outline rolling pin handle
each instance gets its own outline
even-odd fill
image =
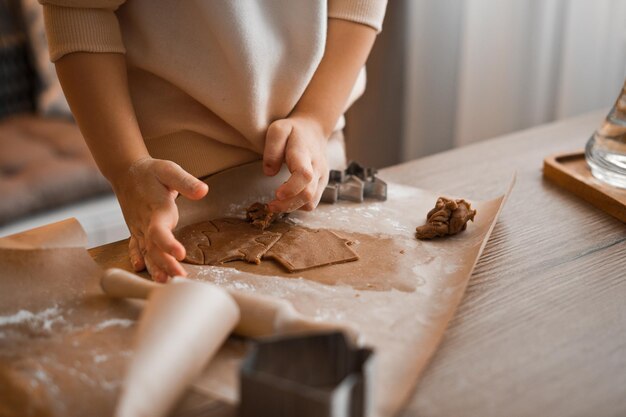
[[[276,335],[325,332],[332,331],[343,331],[349,340],[356,343],[358,339],[358,332],[345,324],[317,321],[312,318],[307,317],[296,311],[292,304],[286,301],[266,296],[248,294],[231,290],[229,292],[239,306],[240,312],[240,318],[234,332],[242,336],[255,338]],[[147,299],[151,292],[163,285],[143,278],[133,273],[117,268],[111,268],[106,270],[101,279],[101,287],[107,295],[117,298],[132,298]],[[186,281],[186,278],[174,277],[171,282]]]
[[[146,299],[152,290],[159,288],[161,284],[142,278],[130,272],[117,268],[110,268],[105,271],[101,279],[101,286],[104,292],[111,297],[122,298],[135,298]]]

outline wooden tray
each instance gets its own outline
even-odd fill
[[[575,152],[550,156],[544,160],[543,171],[543,176],[562,188],[566,189],[607,213],[626,223],[626,190],[619,189],[605,184],[601,182],[593,177],[589,168],[586,163],[584,152]]]

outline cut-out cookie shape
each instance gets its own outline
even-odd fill
[[[186,251],[186,258],[182,261],[192,264],[200,265],[204,264],[204,253],[200,246],[207,246],[210,244],[207,236],[204,232],[217,232],[217,228],[209,220],[184,227],[174,233],[176,238],[184,247]]]
[[[243,223],[239,226],[213,232],[207,232],[206,234],[209,240],[209,245],[200,245],[204,255],[204,264],[209,265],[217,265],[236,260],[244,260],[251,263],[259,264],[263,255],[281,238],[281,234],[267,231],[262,231],[247,223]]]
[[[259,264],[262,257],[273,244],[280,239],[281,234],[267,231],[262,231],[241,219],[229,219],[225,218],[188,226],[176,233],[176,237],[184,246],[187,252],[185,262],[202,265],[217,265],[236,260],[242,260],[252,263]]]
[[[267,252],[264,257],[273,259],[285,267],[290,273],[328,265],[359,260],[359,256],[350,248],[351,241],[340,237],[331,231],[322,229],[316,230],[307,229],[295,226],[286,231],[278,241]]]
[[[359,260],[359,257],[350,246],[351,242],[328,230],[323,229],[313,230],[280,222],[272,224],[269,230],[261,230],[245,220],[236,218],[221,218],[188,226],[176,232],[176,238],[185,246],[187,253],[184,262],[200,265],[217,265],[238,260],[259,264],[262,259],[272,259],[281,265],[290,272],[295,272],[335,264]]]

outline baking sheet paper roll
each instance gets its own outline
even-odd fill
[[[163,286],[153,291],[140,319],[133,359],[128,370],[115,414],[116,417],[165,416],[170,411],[186,388],[201,372],[220,347],[236,325],[239,319],[239,309],[232,297],[224,290],[214,285],[190,281],[178,281]]]

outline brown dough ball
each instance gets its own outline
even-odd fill
[[[270,226],[273,222],[283,217],[284,217],[284,213],[276,213],[270,212],[268,205],[258,202],[256,202],[246,209],[246,220],[259,229],[264,230]]]
[[[463,199],[454,200],[443,197],[439,197],[434,208],[429,211],[426,224],[416,228],[416,239],[429,239],[454,235],[466,229],[467,222],[474,219],[477,210],[471,210],[471,205]]]

